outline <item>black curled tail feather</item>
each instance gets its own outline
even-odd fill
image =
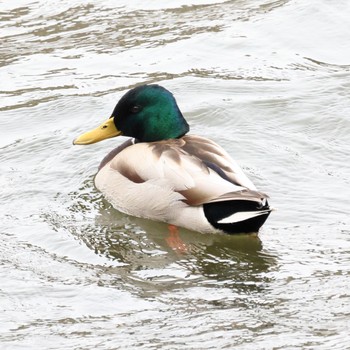
[[[266,199],[264,199],[260,202],[253,200],[235,199],[237,200],[229,200],[216,202],[212,202],[203,204],[204,212],[205,216],[212,226],[225,232],[230,234],[241,233],[247,233],[258,232],[260,228],[265,222],[271,211],[268,203]]]

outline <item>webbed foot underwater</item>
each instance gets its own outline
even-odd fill
[[[132,138],[109,153],[101,163],[95,179],[95,186],[117,210],[135,216],[164,222],[196,231],[207,233],[223,232],[228,234],[257,232],[265,222],[271,211],[266,194],[258,191],[242,170],[223,148],[211,140],[197,135],[189,135],[189,126],[182,114],[172,94],[160,85],[141,85],[127,92],[117,104],[110,118],[97,128],[78,137],[73,143],[77,145],[85,145],[121,135]]]

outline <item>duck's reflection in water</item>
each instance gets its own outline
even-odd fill
[[[255,235],[240,235],[232,236],[226,235],[204,234],[177,228],[175,242],[169,244],[172,233],[167,224],[152,221],[128,216],[115,210],[104,200],[100,198],[98,212],[93,222],[82,226],[72,233],[97,254],[102,255],[110,259],[123,263],[123,267],[110,269],[110,273],[116,273],[126,282],[136,284],[145,289],[169,289],[188,286],[194,283],[209,286],[213,285],[218,286],[233,287],[238,290],[259,290],[264,288],[269,278],[267,274],[276,263],[276,257],[264,250],[260,239]]]

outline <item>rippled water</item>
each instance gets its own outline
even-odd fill
[[[147,2],[134,0],[127,5],[120,1],[44,1],[13,0],[0,3],[1,150],[0,293],[0,349],[349,349],[350,297],[349,141],[350,127],[350,29],[348,17],[350,6],[348,1],[255,0],[227,1],[208,0]],[[88,147],[71,146],[73,138],[108,117],[117,101],[125,91],[141,82],[157,82],[173,92],[194,133],[210,137],[226,148],[262,191],[269,193],[275,210],[264,226],[259,237],[205,235],[180,229],[185,248],[180,251],[172,250],[166,241],[168,226],[123,215],[112,208],[93,187],[93,176],[102,157],[123,139],[108,140]]]

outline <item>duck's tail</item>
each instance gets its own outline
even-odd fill
[[[272,210],[268,203],[266,195],[255,191],[246,190],[246,191],[235,192],[226,194],[223,196],[203,205],[205,215],[208,221],[216,228],[230,234],[258,232],[260,228],[264,223]]]

